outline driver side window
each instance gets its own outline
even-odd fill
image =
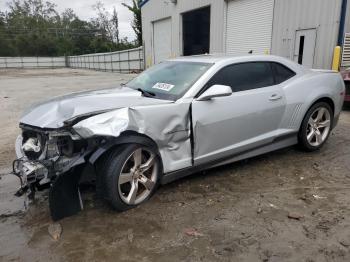
[[[209,81],[206,86],[209,87],[216,84],[222,85],[226,85],[231,87],[233,92],[236,92],[254,89],[261,88],[274,85],[274,79],[272,70],[270,64],[266,62],[248,62],[250,63],[245,63],[230,65],[222,69],[215,75]]]

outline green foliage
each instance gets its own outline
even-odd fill
[[[9,11],[6,13],[0,11],[0,56],[51,56],[76,55],[88,53],[116,51],[136,47],[136,43],[131,43],[124,39],[119,39],[118,18],[115,9],[112,18],[109,18],[109,13],[105,11],[102,3],[96,3],[100,6],[97,12],[98,18],[90,21],[84,21],[79,19],[72,9],[67,9],[60,15],[56,10],[56,4],[42,0],[12,0],[12,2],[8,3]]]
[[[136,35],[138,44],[140,47],[142,44],[142,22],[141,9],[137,2],[137,0],[133,0],[133,4],[132,6],[124,3],[121,3],[133,13],[134,19],[132,25],[132,27]]]

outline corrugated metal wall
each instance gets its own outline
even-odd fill
[[[294,58],[294,50],[296,30],[316,28],[317,33],[313,68],[331,69],[333,50],[337,43],[337,38],[338,34],[341,4],[341,0],[275,0],[275,5],[273,29],[272,52],[274,54],[286,57],[293,60]]]
[[[123,73],[138,72],[142,71],[144,69],[143,62],[143,46],[138,48],[130,49],[121,51],[105,53],[98,53],[90,54],[75,56],[68,56],[68,67],[74,68],[93,69],[93,70],[119,72]]]
[[[0,69],[7,68],[29,68],[27,69],[36,68],[60,68],[64,67],[77,68],[90,69],[102,71],[108,71],[124,73],[140,72],[144,69],[143,52],[143,46],[137,48],[115,52],[103,53],[98,53],[75,56],[59,57],[0,57]]]
[[[271,48],[271,54],[279,55],[294,60],[294,52],[296,32],[298,30],[315,28],[317,33],[313,66],[315,68],[331,69],[333,50],[336,45],[339,28],[340,12],[342,0],[274,0]],[[171,18],[172,31],[168,33],[171,34],[171,52],[170,56],[174,57],[182,55],[182,28],[181,13],[209,5],[211,6],[210,47],[210,53],[230,52],[230,47],[225,47],[227,37],[228,45],[244,46],[246,41],[239,41],[235,42],[235,37],[227,34],[226,28],[233,23],[241,22],[242,32],[246,30],[242,21],[233,18],[227,17],[227,7],[230,1],[244,1],[242,0],[181,0],[175,5],[169,1],[161,0],[150,0],[142,7],[143,31],[145,50],[145,62],[148,66],[154,63],[153,44],[153,29],[152,22],[166,18]],[[348,13],[346,23],[345,31],[350,33],[350,3],[348,3]],[[257,8],[253,10],[259,10],[260,4],[256,2]],[[249,11],[242,15],[249,17]]]
[[[65,57],[0,57],[0,69],[3,68],[22,68],[26,69],[39,68],[58,68],[65,67],[66,65],[65,61]]]
[[[176,6],[169,1],[159,0],[149,0],[142,8],[143,33],[145,49],[145,61],[147,66],[148,66],[154,63],[153,45],[153,22],[166,18],[171,18],[172,31],[168,33],[171,34],[171,52],[170,56],[174,57],[182,55],[182,28],[181,13],[189,11],[210,5],[211,7],[210,43],[210,53],[220,53],[224,52],[223,36],[224,34],[224,14],[226,5],[224,0],[178,0]]]

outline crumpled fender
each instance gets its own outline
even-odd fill
[[[124,131],[133,131],[137,133],[146,135],[155,142],[162,158],[164,171],[165,173],[177,170],[191,166],[192,162],[190,134],[190,103],[172,103],[150,106],[144,106],[124,108],[93,116],[80,122],[73,126],[74,129],[81,137],[86,138],[102,136],[107,137],[119,137]]]

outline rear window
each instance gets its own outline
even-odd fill
[[[295,76],[297,74],[285,66],[277,63],[272,63],[272,67],[274,72],[275,78],[275,83],[278,84],[279,84],[286,81],[291,78]]]

